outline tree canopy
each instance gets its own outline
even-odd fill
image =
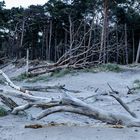
[[[75,0],[71,1],[67,0],[49,0],[46,4],[42,5],[32,5],[27,8],[20,7],[16,8],[14,7],[10,9],[5,9],[5,3],[0,1],[0,57],[16,58],[21,58],[26,56],[26,49],[29,48],[30,52],[30,59],[39,59],[52,61],[56,61],[67,51],[75,48],[80,45],[86,50],[89,47],[95,47],[97,43],[102,44],[97,46],[96,50],[104,51],[104,56],[105,62],[116,62],[122,64],[126,63],[125,59],[128,57],[128,63],[133,63],[136,56],[136,53],[140,36],[140,9],[138,0],[112,0],[114,1],[106,0]],[[97,51],[97,53],[88,60],[98,60],[100,55]],[[104,39],[104,43],[102,43]]]

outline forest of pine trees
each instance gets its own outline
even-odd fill
[[[139,53],[138,49],[140,37],[140,7],[139,0],[75,0],[71,1],[67,0],[50,0],[43,5],[32,5],[27,8],[21,8],[23,7],[7,9],[6,10],[4,1],[0,3],[0,58],[6,58],[10,59],[26,57],[26,52],[28,48],[29,52],[29,59],[31,60],[35,59],[44,60],[55,62],[59,61],[62,57],[68,60],[70,64],[80,64],[84,62],[88,64],[101,63],[109,63],[128,64],[138,62],[139,58]]]

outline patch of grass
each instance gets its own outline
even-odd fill
[[[6,108],[5,110],[1,105],[0,107],[0,117],[6,116],[7,114]]]
[[[113,64],[109,63],[107,64],[103,64],[95,67],[82,69],[80,70],[75,70],[67,68],[63,69],[59,71],[52,72],[51,74],[45,75],[41,75],[34,77],[27,77],[29,76],[25,74],[27,73],[24,73],[16,77],[12,78],[12,80],[19,81],[27,80],[24,82],[36,83],[34,82],[41,81],[48,81],[53,78],[63,77],[64,76],[68,74],[72,74],[70,75],[74,76],[78,74],[78,72],[90,72],[95,73],[103,71],[107,72],[106,71],[120,72],[122,70],[117,64]]]
[[[109,63],[107,64],[103,64],[99,66],[98,67],[99,70],[102,71],[108,71],[117,72],[121,72],[122,70],[117,64],[113,64]]]
[[[0,84],[3,85],[4,85],[4,80],[0,79]]]
[[[134,88],[136,89],[140,89],[140,80],[138,79],[136,79],[133,83]]]
[[[10,80],[18,81],[22,81],[29,78],[27,74],[25,73],[23,73],[17,76],[18,77],[14,77]]]
[[[26,82],[34,83],[38,81],[49,81],[50,80],[50,76],[48,75],[40,75],[35,77],[27,79]]]
[[[89,68],[81,69],[80,72],[88,72],[95,73],[99,72],[99,69],[95,67],[91,67],[93,68]]]
[[[139,84],[140,82],[139,78],[138,80],[137,78],[134,82],[134,84]]]
[[[70,69],[62,69],[62,70],[54,72],[49,76],[54,77],[62,77],[66,75],[67,74],[72,73],[72,70]]]
[[[113,64],[109,63],[108,64],[104,64],[89,68],[86,68],[79,71],[84,72],[90,72],[95,73],[103,71],[106,72],[110,71],[115,72],[121,72],[122,70],[117,64]]]

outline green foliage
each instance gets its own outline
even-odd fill
[[[68,68],[53,72],[49,75],[42,75],[32,78],[28,79],[27,82],[36,82],[41,80],[46,81],[48,81],[53,78],[57,78],[62,77],[68,74],[71,74],[71,76],[74,76],[78,74],[78,72],[90,72],[94,73],[103,71],[107,72],[108,71],[116,72],[120,72],[123,70],[116,64],[112,64],[108,63],[110,64],[104,64],[96,67],[88,68],[83,69],[79,70],[68,69]]]
[[[53,72],[51,75],[51,77],[62,77],[70,73],[72,73],[71,69],[64,69],[62,70]]]
[[[104,71],[106,71],[119,72],[123,70],[116,64],[107,63],[109,64],[104,64],[99,66],[99,68],[98,66],[99,70]]]
[[[139,90],[140,88],[140,80],[138,79],[136,79],[133,83],[134,88]]]
[[[10,80],[16,81],[20,81],[19,82],[24,80],[24,82],[27,82],[34,83],[38,81],[47,81],[51,78],[50,77],[49,75],[41,75],[33,77],[31,75],[30,77],[25,73],[22,74],[16,77],[14,77]]]
[[[0,107],[0,117],[8,115],[7,114],[6,108],[5,110],[1,105]]]
[[[123,70],[116,64],[113,64],[109,63],[107,64],[103,64],[95,67],[89,68],[87,68],[79,70],[68,69],[68,68],[53,72],[50,74],[41,75],[34,77],[27,77],[29,76],[25,74],[27,73],[24,73],[16,77],[12,78],[12,80],[17,81],[21,81],[25,80],[25,82],[29,82],[34,83],[38,81],[48,81],[53,78],[63,77],[64,76],[68,74],[72,74],[70,75],[74,76],[79,72],[90,72],[94,73],[103,71],[107,72],[108,71],[119,72]],[[0,81],[2,84],[3,82],[4,81]]]
[[[38,81],[49,81],[50,80],[50,76],[48,75],[40,75],[35,77],[29,78],[25,81],[27,82],[32,83],[34,83]]]
[[[4,52],[2,56],[8,56],[9,58],[16,57],[18,58],[25,57],[26,53],[25,48],[30,48],[30,59],[34,59],[39,58],[43,60],[49,59],[52,61],[56,61],[64,54],[66,50],[69,50],[70,40],[69,34],[70,32],[70,18],[72,23],[72,33],[74,36],[73,40],[74,40],[72,48],[78,45],[80,41],[82,46],[88,46],[89,38],[87,38],[91,35],[86,35],[84,41],[82,41],[84,34],[89,32],[90,26],[94,26],[91,36],[91,40],[90,46],[93,46],[99,42],[100,43],[102,23],[100,22],[103,17],[98,16],[102,18],[98,20],[92,25],[92,18],[97,17],[97,15],[104,15],[100,13],[104,13],[103,1],[91,0],[75,0],[71,1],[63,0],[49,0],[43,5],[32,5],[27,8],[17,7],[19,8],[4,9],[4,2],[0,2],[0,52]],[[129,40],[128,51],[130,58],[129,62],[132,62],[132,46],[135,44],[136,51],[137,49],[140,33],[140,28],[139,24],[140,20],[139,0],[116,0],[114,1],[110,1],[107,6],[108,19],[109,29],[112,32],[109,32],[108,41],[108,45],[109,49],[116,44],[121,45],[124,35],[124,25],[127,24],[127,31]],[[109,51],[108,56],[108,61],[111,62],[124,63],[124,57],[121,51],[119,53],[119,57],[120,58],[116,59],[117,48],[112,51]],[[91,59],[94,60],[99,58],[95,55],[96,56]],[[133,44],[133,40],[132,31],[134,34],[134,42]],[[22,36],[23,34],[23,42],[21,43]]]
[[[0,84],[3,85],[4,84],[4,80],[0,79]]]
[[[94,67],[81,70],[84,72],[90,72],[94,73],[103,71],[106,72],[110,71],[115,72],[121,72],[122,70],[117,64],[113,64],[109,63],[108,64],[104,64]]]
[[[11,80],[18,81],[22,81],[29,78],[27,74],[25,73],[23,73],[21,74],[16,77],[11,78]]]

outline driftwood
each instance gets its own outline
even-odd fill
[[[25,128],[30,128],[34,129],[43,128],[44,126],[40,124],[36,124],[32,125],[25,125]]]
[[[70,90],[65,88],[65,85],[55,85],[53,86],[23,86],[23,88],[30,91],[34,91],[47,92],[53,90],[61,90],[75,93],[79,93],[81,91],[75,90]]]
[[[131,111],[130,108],[116,95],[115,94],[119,94],[119,92],[114,90],[114,89],[111,87],[111,85],[108,83],[108,85],[110,88],[112,92],[111,91],[109,95],[112,96],[114,99],[116,99],[116,101],[118,101],[120,103],[120,105],[122,105],[122,106],[132,117],[137,118],[137,115],[135,113]],[[114,93],[116,93],[114,94]]]
[[[12,113],[14,114],[18,114],[19,111],[23,111],[33,106],[37,107],[46,106],[46,109],[41,112],[34,117],[32,118],[38,120],[51,114],[58,112],[69,112],[87,116],[92,118],[95,119],[100,120],[107,123],[114,124],[118,124],[131,127],[140,127],[140,119],[135,117],[137,116],[131,111],[130,111],[123,101],[118,98],[120,97],[112,96],[129,112],[130,116],[126,115],[126,116],[124,115],[108,112],[101,110],[90,105],[79,99],[72,96],[71,96],[65,92],[64,91],[62,95],[60,98],[54,99],[43,97],[34,96],[31,92],[31,95],[21,90],[18,89],[20,88],[14,88],[19,91],[21,92],[15,93],[15,97],[16,96],[23,99],[27,101],[27,103],[23,105],[17,106],[16,106],[12,109]],[[4,74],[1,70],[1,74],[5,77],[8,83],[10,80],[6,74]],[[13,84],[11,87],[19,87],[17,86]],[[4,93],[6,92],[2,91],[3,94],[6,94]]]
[[[5,78],[6,82],[5,83],[11,87],[15,89],[24,93],[31,94],[29,91],[22,88],[14,84],[2,70],[0,70],[0,74]]]
[[[23,86],[23,88],[31,91],[37,91],[46,92],[50,90],[54,90],[52,89],[56,90],[54,89],[59,90],[63,90],[65,86],[66,85],[55,85],[53,86]]]
[[[1,100],[1,102],[7,106],[12,110],[16,107],[18,107],[18,106],[12,99],[1,94],[0,96]]]
[[[130,110],[130,108],[118,97],[116,95],[110,94],[110,96],[111,96],[117,100],[120,104],[121,106],[122,104],[122,106],[132,117],[137,118],[138,118],[136,114]]]

